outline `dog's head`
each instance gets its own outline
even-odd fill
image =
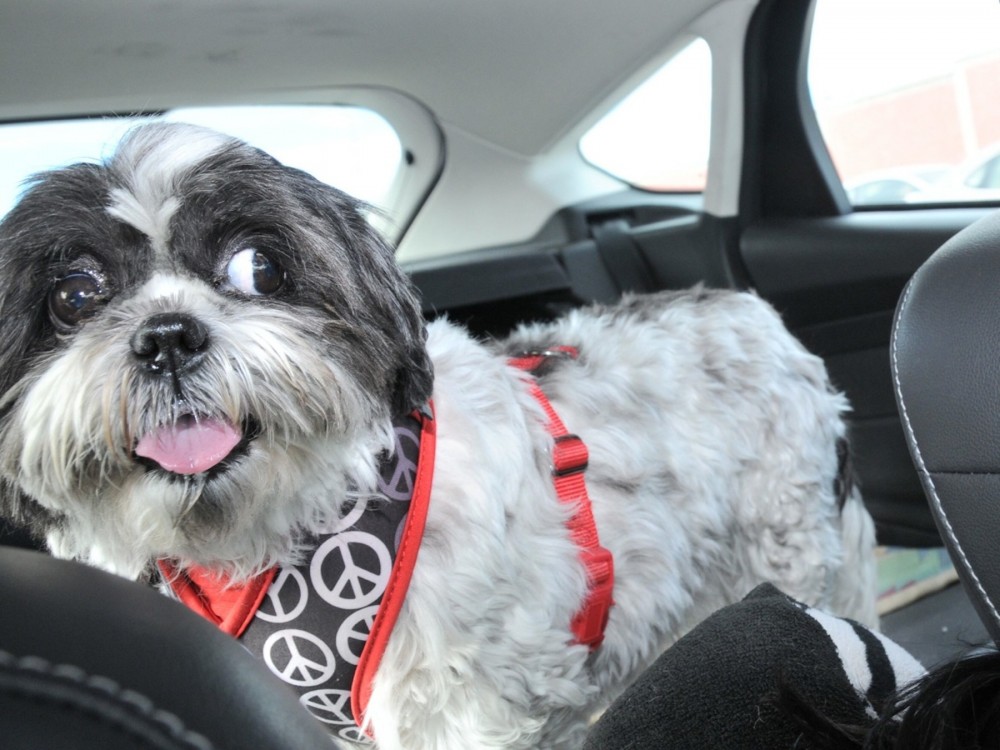
[[[7,511],[45,527],[55,551],[134,576],[151,556],[171,555],[246,572],[292,546],[299,527],[329,519],[352,471],[359,472],[381,446],[391,417],[419,406],[430,396],[432,378],[419,304],[407,278],[351,198],[237,140],[192,126],[157,124],[136,129],[105,164],[81,164],[39,176],[0,226],[0,468]]]

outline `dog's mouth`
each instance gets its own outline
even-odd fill
[[[260,431],[251,419],[239,426],[223,418],[186,414],[178,417],[174,422],[162,425],[143,435],[136,444],[134,450],[136,461],[151,468],[178,475],[215,474],[224,471],[248,450],[250,444]]]

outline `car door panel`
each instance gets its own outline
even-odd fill
[[[890,375],[890,335],[895,306],[910,276],[941,244],[962,228],[986,213],[987,209],[953,209],[856,212],[836,217],[760,221],[747,229],[740,240],[743,259],[752,285],[780,311],[788,325],[807,347],[824,358],[834,383],[846,393],[852,404],[851,437],[855,466],[866,500],[876,519],[883,542],[921,546],[938,543],[938,536],[904,440]]]

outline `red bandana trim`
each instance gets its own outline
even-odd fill
[[[225,577],[197,566],[178,570],[171,561],[161,560],[157,564],[163,578],[170,586],[177,598],[189,608],[235,638],[239,638],[250,624],[277,573],[278,568],[272,568],[241,586],[234,586],[228,583]]]
[[[431,416],[422,416],[420,453],[408,516],[397,554],[379,610],[357,666],[352,686],[351,697],[352,710],[359,723],[363,720],[371,695],[373,680],[386,648],[391,632],[400,612],[416,562],[425,526],[433,477],[436,449],[436,420],[433,415],[433,402],[429,406]]]

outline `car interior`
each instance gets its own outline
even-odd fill
[[[623,0],[618,3],[429,3],[290,0],[283,2],[160,0],[140,5],[119,0],[8,4],[0,12],[0,148],[19,149],[15,126],[145,116],[193,107],[334,104],[374,110],[391,124],[399,139],[400,162],[383,228],[421,294],[427,319],[448,315],[482,337],[501,336],[520,323],[551,319],[579,305],[614,302],[624,294],[705,286],[753,290],[776,308],[791,331],[826,363],[832,380],[851,401],[850,440],[854,470],[885,550],[941,550],[958,575],[883,616],[881,629],[930,667],[1000,636],[998,563],[992,539],[997,462],[995,261],[990,251],[1000,239],[996,198],[852,206],[809,89],[810,48],[818,3],[795,0]],[[243,649],[154,591],[45,554],[23,530],[6,523],[0,530],[0,733],[17,747],[304,748],[330,744],[294,700],[251,675],[265,671]],[[622,99],[697,38],[711,49],[711,123],[702,185],[695,189],[657,189],[621,179],[583,159],[578,142]],[[684,119],[684,102],[667,102],[668,118]],[[902,21],[892,34],[916,35],[926,31]],[[994,39],[1000,25],[1000,8],[991,6]]]

